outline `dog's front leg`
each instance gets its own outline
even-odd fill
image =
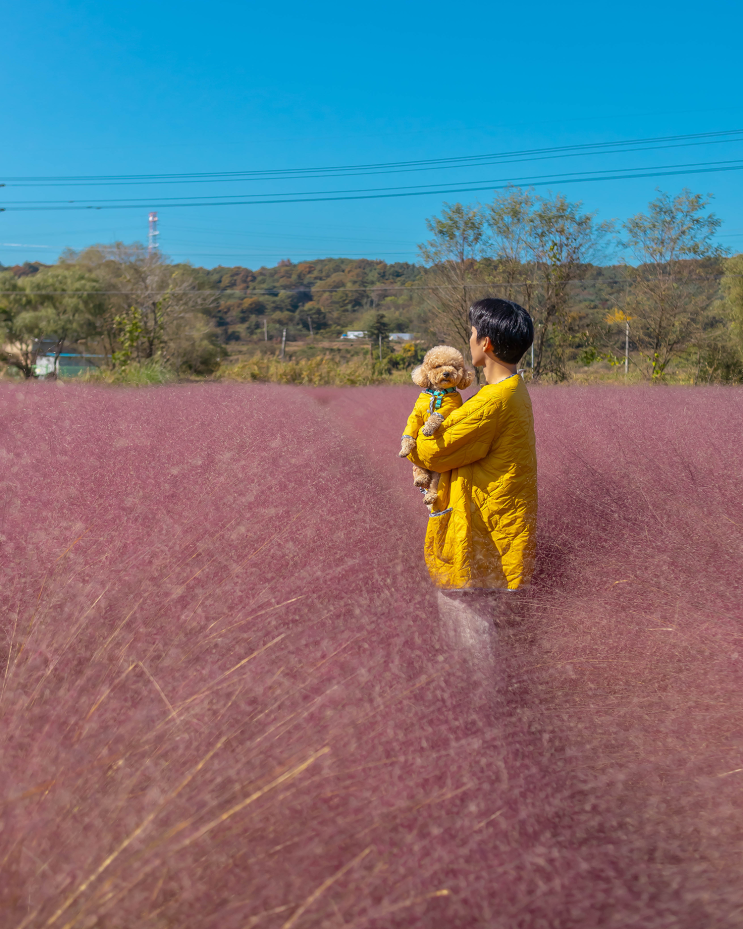
[[[420,432],[425,436],[429,436],[433,435],[440,425],[444,422],[444,418],[439,413],[435,412],[430,415]]]
[[[402,437],[400,453],[398,453],[400,457],[405,458],[409,456],[411,452],[415,450],[416,446],[416,441],[414,437],[406,435]]]

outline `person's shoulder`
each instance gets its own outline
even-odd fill
[[[478,392],[464,404],[471,413],[479,412],[485,416],[494,414],[500,410],[506,410],[515,406],[520,406],[525,403],[530,405],[530,398],[524,382],[521,376],[517,374],[495,384],[487,384],[482,386]]]
[[[512,393],[513,387],[510,383],[512,379],[510,378],[495,384],[486,384],[481,387],[478,392],[466,401],[466,406],[473,412],[478,409],[485,411],[496,409],[502,405],[504,400]]]
[[[519,405],[525,402],[529,405],[530,401],[529,394],[525,383],[520,374],[516,374],[492,386],[494,394],[503,406]]]

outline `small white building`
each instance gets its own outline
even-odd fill
[[[341,339],[365,339],[366,335],[365,331],[359,331],[349,330],[341,335]]]
[[[407,333],[391,333],[389,337],[390,341],[397,342],[405,342],[412,341],[414,338],[413,334]]]
[[[35,369],[36,376],[42,378],[51,374],[58,373],[55,369],[55,360],[53,355],[38,355],[36,360]],[[57,367],[59,366],[57,362]]]

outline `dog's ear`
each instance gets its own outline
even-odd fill
[[[459,384],[460,388],[465,389],[469,387],[473,382],[475,378],[474,372],[470,369],[464,368],[460,377]]]
[[[414,368],[411,374],[411,380],[417,385],[425,389],[429,388],[431,386],[427,371],[423,365],[419,365],[418,367]]]

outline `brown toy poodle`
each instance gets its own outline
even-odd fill
[[[432,436],[448,415],[463,404],[458,389],[469,387],[474,378],[473,372],[466,367],[462,354],[453,347],[441,345],[430,349],[426,354],[421,365],[414,369],[411,375],[412,381],[423,389],[408,420],[399,453],[400,457],[406,457],[414,450],[419,430],[425,436]],[[414,484],[425,491],[424,500],[431,510],[436,499],[440,474],[413,465]]]

